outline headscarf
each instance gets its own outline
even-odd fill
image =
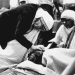
[[[52,28],[54,21],[51,15],[46,11],[45,11],[41,8],[39,8],[36,13],[35,19],[36,18],[42,17],[43,20],[46,24],[45,25],[48,29],[49,30]]]
[[[75,11],[71,10],[67,10],[63,11],[63,13],[61,14],[61,18],[65,18],[72,19],[74,22],[75,24]]]
[[[41,17],[41,21],[43,19],[44,22],[45,22],[45,24],[42,23],[44,27],[46,28],[46,31],[50,30],[52,28],[54,21],[53,18],[51,17],[51,15],[49,15],[49,13],[47,11],[45,11],[42,8],[38,8],[38,10],[37,9],[36,15],[33,22],[34,25],[35,19],[38,21],[40,18]],[[35,29],[35,28],[30,32],[29,33],[24,35],[26,38],[34,44],[36,43],[37,38],[41,30],[40,30],[40,28],[39,29]],[[37,18],[37,19],[36,18]]]

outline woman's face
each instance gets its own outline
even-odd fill
[[[39,19],[35,24],[35,26],[40,27],[41,27],[41,23]]]
[[[70,28],[74,26],[74,21],[71,19],[62,18],[61,21],[64,25],[66,28]]]

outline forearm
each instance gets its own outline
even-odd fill
[[[24,36],[17,36],[16,39],[20,44],[28,49],[31,48],[32,44],[31,42],[27,40]]]

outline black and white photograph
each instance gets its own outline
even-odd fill
[[[75,75],[75,0],[0,0],[0,75]]]

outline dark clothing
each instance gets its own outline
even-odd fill
[[[32,44],[32,43],[27,40],[23,35],[30,29],[32,22],[35,16],[36,12],[38,8],[38,5],[34,4],[24,4],[26,5],[22,5],[16,8],[12,9],[9,10],[1,14],[0,19],[0,36],[1,34],[0,39],[0,44],[9,42],[10,41],[14,39],[16,39],[19,43],[27,48],[30,48]]]
[[[43,31],[45,32],[41,31],[38,37],[37,44],[41,44],[45,46],[49,45],[48,44],[48,41],[53,38],[55,37],[55,33],[52,33],[52,29],[48,30],[50,31]]]

